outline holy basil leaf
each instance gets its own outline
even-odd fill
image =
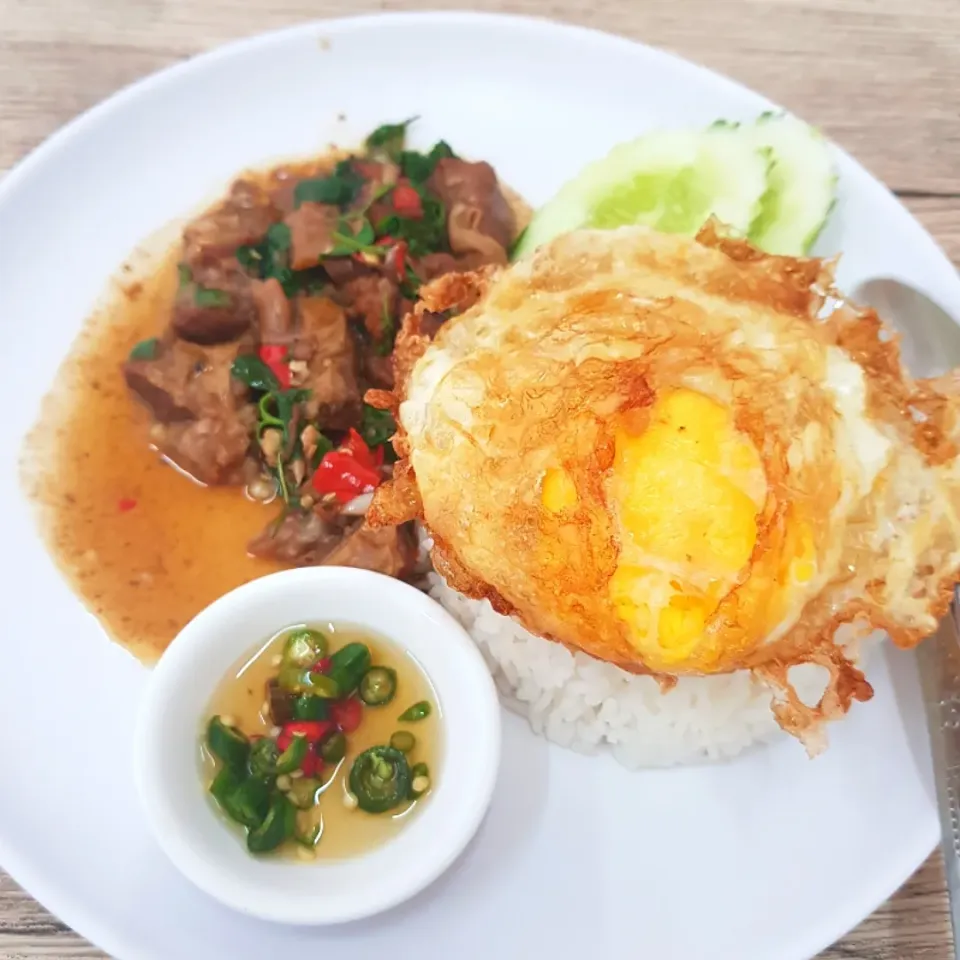
[[[365,182],[363,176],[355,170],[350,160],[345,160],[338,163],[332,176],[306,179],[297,184],[294,191],[294,203],[297,208],[303,203],[310,202],[347,207],[356,200]]]
[[[365,403],[363,407],[360,433],[364,440],[371,449],[386,444],[396,431],[396,424],[389,411],[380,410]]]
[[[264,392],[280,392],[280,385],[274,373],[259,357],[249,354],[242,354],[235,359],[231,368],[231,375],[255,391]]]
[[[345,192],[343,185],[337,177],[328,177],[304,180],[297,184],[294,193],[294,200],[296,208],[306,202],[310,202],[322,204],[338,205],[342,203]]]
[[[366,218],[363,218],[357,231],[354,236],[355,241],[359,244],[366,246],[372,245],[375,242],[376,234],[372,225]]]
[[[285,435],[292,418],[294,407],[299,403],[309,399],[312,391],[305,389],[292,389],[284,391],[274,391],[273,398],[276,409],[276,416],[283,423]]]
[[[159,346],[159,342],[158,338],[150,338],[141,341],[134,345],[129,354],[129,360],[151,360],[155,359]]]
[[[416,219],[393,214],[382,219],[377,225],[377,233],[406,241],[410,254],[414,257],[421,257],[431,253],[448,250],[448,240],[445,212],[442,202],[429,194],[427,190],[420,188],[423,216]]]
[[[312,295],[322,294],[330,278],[321,266],[317,266],[298,271],[292,271],[287,280],[282,283],[285,294],[289,299],[299,294]]]
[[[402,151],[398,158],[403,175],[415,184],[422,184],[430,177],[440,159],[449,158],[454,158],[457,156],[447,142],[440,140],[426,154],[415,151]]]
[[[207,288],[197,285],[194,291],[194,302],[196,306],[205,308],[210,307],[229,307],[232,303],[232,299],[229,293],[222,290],[211,288]]]
[[[336,257],[349,256],[358,252],[374,253],[379,256],[386,252],[382,249],[372,249],[376,237],[376,233],[373,227],[365,217],[341,217],[332,236],[333,246],[325,256],[330,257]]]
[[[366,139],[365,144],[367,151],[372,154],[384,154],[394,160],[403,151],[407,129],[418,117],[414,116],[400,123],[390,123],[382,125],[374,130]]]
[[[237,249],[236,256],[239,263],[248,273],[259,279],[277,278],[281,283],[288,282],[292,272],[289,266],[289,252],[291,244],[290,228],[284,222],[276,222],[269,227],[263,240],[256,244],[243,245]]]

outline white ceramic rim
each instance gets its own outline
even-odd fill
[[[388,910],[420,892],[447,870],[474,836],[489,806],[497,779],[501,742],[500,705],[491,675],[476,645],[450,614],[424,593],[406,583],[378,573],[349,567],[306,567],[282,571],[249,582],[220,597],[191,620],[175,638],[152,673],[138,719],[135,738],[134,773],[141,804],[154,839],[182,873],[199,888],[237,911],[273,922],[319,926],[357,920]],[[443,715],[441,757],[429,799],[408,824],[385,844],[359,857],[308,864],[249,856],[238,837],[213,812],[200,778],[195,751],[204,709],[229,666],[286,625],[315,619],[316,614],[300,612],[309,604],[313,610],[335,611],[322,619],[371,629],[411,653],[435,686]],[[257,620],[274,624],[264,633],[251,626],[251,635],[237,638],[237,624]],[[180,718],[184,688],[197,687],[186,697],[200,709]],[[176,798],[168,783],[178,779],[190,799]],[[272,608],[275,604],[290,613],[278,622]],[[390,618],[399,624],[392,635],[385,625]]]
[[[516,32],[528,32],[533,43],[546,30],[576,38],[578,43],[606,49],[639,50],[651,61],[707,76],[711,83],[740,96],[758,96],[742,84],[672,54],[590,28],[557,23],[544,18],[443,11],[413,13],[389,13],[308,22],[235,41],[160,70],[129,85],[70,121],[26,157],[0,181],[0,200],[16,192],[21,182],[72,141],[95,126],[100,118],[148,89],[177,80],[220,58],[240,56],[253,49],[282,42],[287,36],[322,32],[329,35],[360,29],[373,21],[383,24],[417,21],[436,24],[455,24],[469,30],[470,25],[498,22]],[[815,955],[884,903],[927,857],[937,841],[940,829],[932,817],[923,829],[915,830],[911,844],[901,846],[900,854],[889,862],[889,868],[868,878],[837,912],[826,921],[818,921],[804,940],[795,942],[782,956],[783,960],[799,960]],[[0,860],[6,870],[41,902],[65,922],[107,950],[128,960],[149,955],[141,941],[119,932],[107,919],[88,910],[76,897],[75,892],[33,860],[25,847],[15,846],[0,836]],[[861,186],[876,202],[897,208],[910,221],[908,235],[928,243],[930,238],[896,198],[844,152],[837,151],[847,168],[870,180]],[[929,268],[942,288],[957,288],[956,275],[944,256]]]

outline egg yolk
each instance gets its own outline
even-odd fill
[[[631,640],[653,666],[670,667],[691,656],[720,600],[741,569],[749,562],[757,537],[757,516],[767,489],[761,458],[750,440],[737,429],[731,410],[703,394],[680,388],[658,398],[638,432],[631,429],[637,419],[627,417],[617,432],[613,474],[609,491],[621,528],[621,560],[610,584],[610,595],[619,615],[631,625]]]

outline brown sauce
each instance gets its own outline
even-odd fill
[[[204,488],[176,471],[150,447],[148,416],[130,396],[120,370],[132,346],[141,339],[158,335],[167,323],[176,286],[177,246],[173,247],[153,274],[119,289],[112,300],[88,322],[57,375],[56,383],[23,449],[22,462],[25,487],[38,507],[40,528],[48,548],[75,591],[113,637],[145,661],[156,661],[179,630],[209,603],[239,585],[280,568],[277,564],[247,556],[246,544],[278,510],[249,500],[240,487]]]
[[[167,327],[176,291],[181,222],[162,230],[120,270],[99,310],[88,320],[64,361],[22,452],[22,477],[25,490],[36,506],[41,535],[60,569],[84,604],[98,617],[111,637],[146,662],[156,661],[183,626],[213,600],[248,581],[282,568],[282,564],[248,556],[246,545],[277,513],[279,508],[252,502],[240,487],[203,487],[175,470],[150,446],[150,419],[127,391],[121,369],[132,347],[142,339],[160,335]],[[328,171],[346,153],[334,150],[324,156],[241,174],[277,189],[285,179]],[[503,186],[521,230],[530,219],[530,210],[514,192]]]
[[[344,799],[348,792],[347,778],[354,758],[369,747],[388,744],[392,734],[401,728],[415,734],[417,743],[410,755],[410,763],[427,763],[434,783],[442,772],[438,770],[441,718],[436,694],[422,669],[410,655],[389,641],[352,626],[328,624],[309,624],[328,636],[333,651],[355,640],[366,644],[371,650],[373,664],[390,667],[397,672],[397,693],[391,702],[381,707],[365,707],[360,728],[347,735],[348,750],[342,761],[323,770],[323,792],[319,804],[310,811],[301,811],[299,827],[306,834],[315,824],[322,823],[322,834],[316,849],[316,859],[339,859],[359,855],[387,841],[401,829],[415,809],[428,800],[429,794],[385,814],[369,814],[346,805]],[[228,716],[246,736],[269,735],[274,724],[264,710],[266,681],[278,673],[274,658],[282,653],[285,636],[294,625],[287,626],[258,650],[242,657],[222,682],[210,702],[205,721],[212,715]],[[413,703],[428,700],[434,708],[430,716],[413,724],[397,722],[399,715]],[[201,749],[201,776],[208,787],[218,770],[218,764],[206,749]],[[243,829],[223,819],[242,839]],[[284,846],[284,854],[296,853],[297,845]]]

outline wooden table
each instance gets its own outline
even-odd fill
[[[890,186],[960,265],[960,2],[952,0],[475,0],[472,8],[547,16],[607,30],[670,49],[745,82],[822,128]],[[410,0],[356,3],[346,0],[75,0],[0,0],[0,175],[65,121],[138,77],[224,41],[308,19],[377,10],[412,9],[422,5]],[[823,956],[824,960],[946,960],[953,957],[942,866],[934,856],[888,904]],[[0,959],[101,957],[105,955],[68,930],[0,872]],[[430,0],[428,8],[458,7],[464,4]]]

